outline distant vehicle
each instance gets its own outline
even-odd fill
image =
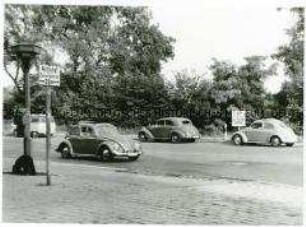
[[[142,127],[138,134],[140,141],[155,140],[169,140],[175,143],[182,141],[188,141],[193,142],[200,138],[200,134],[198,130],[192,123],[189,119],[185,118],[177,117],[168,117],[159,119],[153,124],[146,127]]]
[[[31,129],[31,137],[35,138],[41,136],[45,136],[46,134],[46,115],[44,114],[31,114],[31,121],[30,125]],[[13,132],[15,136],[23,136],[24,132],[24,125],[22,121],[20,121],[20,123],[16,125],[14,125],[13,124],[14,128]],[[53,117],[51,115],[50,131],[52,136],[53,135],[56,133],[56,125]]]
[[[77,125],[74,125],[69,128],[69,132],[66,136],[65,140],[60,143],[56,150],[58,152],[61,154],[62,158],[69,158],[74,156],[83,155],[92,155],[103,161],[110,161],[117,157],[123,157],[133,161],[137,160],[142,153],[140,143],[136,140],[128,136],[121,135],[118,130],[114,125],[105,123],[81,122]]]
[[[266,118],[268,119],[263,119],[255,121],[249,126],[239,131],[234,133],[232,137],[232,140],[235,145],[241,145],[247,143],[265,144],[269,144],[273,146],[279,146],[282,144],[289,146],[293,146],[296,141],[297,141],[297,137],[291,128],[281,121],[273,118]]]

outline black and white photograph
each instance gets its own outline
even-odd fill
[[[204,225],[279,225],[302,226],[304,214],[303,158],[304,44],[304,30],[305,10],[300,1],[251,1],[221,0],[214,1],[186,0],[74,1],[5,1],[1,5],[1,91],[2,207],[2,224],[97,224]]]

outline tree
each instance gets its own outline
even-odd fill
[[[205,75],[201,75],[194,72],[190,72],[186,70],[175,73],[175,80],[169,87],[169,109],[173,116],[181,116],[190,118],[194,124],[198,127],[203,128],[206,124],[210,123],[210,117],[208,112],[210,111],[210,99],[209,92],[211,88],[211,83],[209,80],[205,79]]]
[[[263,80],[269,75],[274,73],[273,67],[266,69],[264,63],[266,58],[261,56],[252,56],[245,58],[246,63],[240,66],[237,66],[229,62],[219,61],[215,59],[210,68],[213,76],[213,86],[210,92],[213,102],[213,107],[218,110],[219,115],[218,117],[225,121],[229,125],[231,121],[231,112],[232,108],[237,108],[241,110],[248,110],[248,121],[250,122],[257,118],[262,117],[262,113],[264,108],[264,103],[265,93],[263,85]]]
[[[285,63],[286,74],[290,77],[290,82],[285,82],[280,93],[276,95],[276,100],[279,104],[278,108],[290,108],[291,112],[291,116],[289,116],[289,120],[299,125],[303,125],[303,72],[304,50],[304,8],[294,8],[290,10],[297,16],[297,20],[293,27],[287,30],[287,33],[290,38],[290,42],[286,45],[281,46],[278,48],[278,52],[273,55],[273,57]],[[287,99],[283,103],[280,99]]]
[[[107,109],[117,112],[123,112],[132,99],[133,105],[139,101],[138,97],[142,90],[146,89],[156,83],[163,88],[164,84],[160,74],[161,62],[173,57],[173,39],[162,34],[158,28],[151,23],[151,17],[146,7],[86,6],[32,6],[10,5],[6,10],[7,23],[6,32],[7,53],[9,53],[9,48],[11,41],[17,40],[24,35],[16,24],[22,27],[26,25],[33,30],[40,31],[39,38],[44,40],[45,46],[49,51],[56,50],[67,56],[62,63],[61,87],[54,89],[53,112],[58,114],[58,118],[64,118],[69,121],[83,119],[105,120],[111,119],[100,113]],[[135,81],[139,77],[145,84],[134,88],[135,83],[120,83],[124,81]],[[151,88],[151,96],[145,96],[141,99],[147,99],[149,104],[156,96]],[[19,19],[20,11],[24,11],[27,19]],[[38,111],[41,101],[38,97],[37,103]],[[13,59],[8,59],[7,63],[15,63]],[[133,89],[137,90],[127,93],[125,98],[125,92]],[[28,36],[33,39],[33,33],[29,32]]]

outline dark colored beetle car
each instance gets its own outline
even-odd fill
[[[182,141],[191,141],[193,142],[200,138],[200,134],[196,127],[192,123],[189,119],[185,118],[177,117],[169,117],[167,118],[163,118],[159,119],[153,124],[147,127],[143,127],[139,132],[138,136],[139,136],[140,141],[155,140],[169,140],[174,143]]]
[[[60,143],[56,151],[60,153],[63,158],[68,158],[79,155],[94,155],[99,159],[105,161],[110,161],[116,157],[125,157],[131,160],[137,160],[142,153],[141,150],[140,143],[136,140],[120,134],[117,128],[113,125],[106,123],[80,123],[77,125],[71,126],[65,140]]]

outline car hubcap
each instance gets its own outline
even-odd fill
[[[175,142],[179,141],[178,140],[178,136],[177,135],[173,135],[172,137],[172,141]]]
[[[273,138],[272,141],[272,145],[275,146],[279,146],[280,142],[281,141],[277,138]]]
[[[241,143],[241,138],[238,136],[237,135],[234,139],[234,141],[236,145],[240,145]]]
[[[70,154],[70,151],[68,147],[64,147],[62,151],[62,157],[64,158],[68,158]]]
[[[146,137],[142,132],[139,136],[141,141],[142,139],[143,141],[146,140]]]
[[[106,160],[110,160],[111,158],[111,154],[109,150],[105,149],[103,152],[103,159]]]

